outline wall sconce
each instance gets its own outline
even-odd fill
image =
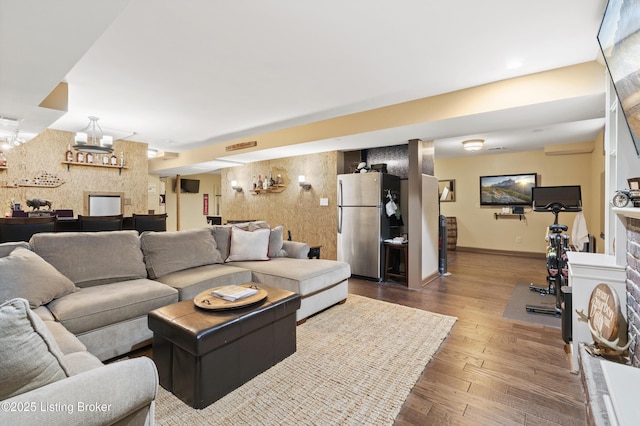
[[[299,175],[298,178],[299,186],[306,190],[308,190],[311,188],[311,184],[305,181],[305,176],[303,175]]]
[[[239,187],[236,180],[232,180],[231,183],[232,189],[238,192],[242,192],[243,190],[243,189],[240,185]]]

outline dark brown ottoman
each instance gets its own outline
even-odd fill
[[[220,311],[204,310],[195,306],[191,299],[154,310],[148,314],[149,328],[154,332],[153,343],[153,358],[158,370],[160,383],[166,389],[194,408],[204,408],[296,351],[296,311],[300,306],[300,296],[293,292],[260,285],[269,294],[264,301],[244,308]]]

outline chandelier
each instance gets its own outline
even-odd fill
[[[113,152],[112,143],[113,145],[113,137],[111,136],[105,135],[98,123],[99,118],[94,116],[89,116],[89,124],[81,131],[76,133],[75,138],[75,144],[73,147],[75,150],[83,152],[100,154]]]
[[[25,143],[26,141],[25,139],[20,137],[19,135],[19,131],[18,129],[10,136],[5,137],[5,141],[8,145],[8,149],[19,146]]]

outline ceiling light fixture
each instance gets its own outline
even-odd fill
[[[19,129],[16,129],[14,133],[11,136],[7,136],[5,139],[6,145],[7,143],[9,149],[15,147],[19,146],[25,143],[26,141],[25,139],[20,137],[19,134]]]
[[[105,135],[98,123],[99,118],[94,116],[89,116],[90,123],[81,131],[76,133],[75,140],[76,144],[72,147],[77,151],[94,153],[99,154],[113,152],[112,143],[113,145],[113,137],[111,136]]]
[[[463,146],[464,149],[470,151],[477,151],[483,149],[484,139],[469,139],[471,140],[466,140],[462,142]]]

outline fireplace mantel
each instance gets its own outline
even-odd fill
[[[640,208],[633,207],[615,208],[615,207],[611,209],[616,215],[626,217],[640,219]]]

